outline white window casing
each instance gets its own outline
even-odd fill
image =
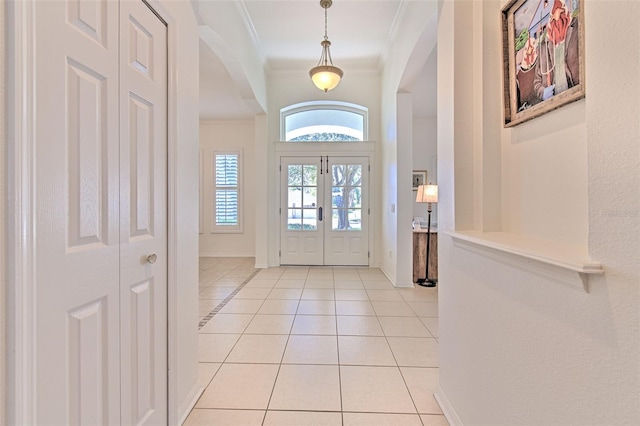
[[[212,187],[212,200],[211,233],[243,233],[243,215],[242,156],[242,150],[215,150],[212,155],[213,167],[213,176],[211,177]]]
[[[366,141],[368,137],[368,108],[350,103],[335,101],[312,101],[292,105],[281,109],[281,133],[280,137],[282,141],[299,142],[359,142]]]

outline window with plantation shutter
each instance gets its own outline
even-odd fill
[[[213,228],[213,232],[242,232],[241,215],[241,186],[240,182],[241,172],[241,155],[240,151],[225,151],[227,152],[216,151],[214,154],[214,180],[215,184],[214,193],[214,207],[213,211],[214,217]]]

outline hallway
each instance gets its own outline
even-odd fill
[[[200,288],[199,381],[206,389],[185,423],[189,425],[448,425],[433,396],[438,382],[438,331],[437,288],[395,289],[380,270],[372,268],[290,267],[255,270],[253,258],[200,258]]]

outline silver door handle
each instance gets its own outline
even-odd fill
[[[154,264],[157,260],[157,256],[154,252],[154,254],[150,254],[146,259],[148,264]]]

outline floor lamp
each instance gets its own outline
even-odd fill
[[[438,203],[438,189],[437,185],[428,184],[430,185],[419,185],[417,193],[416,202],[421,203],[427,203],[428,218],[427,239],[426,267],[425,278],[424,279],[418,279],[417,284],[427,287],[436,287],[437,281],[433,279],[429,279],[429,266],[430,244],[430,227],[431,221],[432,203]]]

